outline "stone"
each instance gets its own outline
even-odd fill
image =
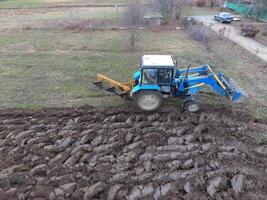
[[[197,134],[201,134],[205,132],[207,129],[206,124],[202,123],[201,123],[195,127],[193,131],[193,132]]]
[[[118,162],[123,163],[123,162],[128,163],[132,161],[137,157],[137,153],[133,151],[126,153],[121,156],[117,159]]]
[[[73,138],[69,137],[65,138],[62,142],[62,140],[60,140],[56,143],[59,143],[58,148],[63,148],[64,149],[70,145],[72,144],[73,140]]]
[[[164,185],[161,187],[161,193],[164,198],[165,194],[166,196],[168,192],[171,191],[172,187],[171,183],[168,183]]]
[[[161,199],[161,194],[160,187],[157,187],[155,191],[155,194],[153,196],[154,200],[158,200]]]
[[[178,130],[177,128],[175,132],[177,136],[181,136],[184,132],[184,129],[182,128],[178,128]]]
[[[135,169],[135,174],[138,176],[144,172],[144,168],[142,167],[138,167],[136,168]]]
[[[160,161],[166,161],[171,159],[170,154],[168,153],[163,153],[161,154],[156,154],[153,158],[153,160]]]
[[[184,190],[188,193],[192,190],[191,187],[191,186],[190,182],[186,182],[186,184],[184,186]]]
[[[95,147],[93,150],[93,151],[97,153],[104,152],[108,151],[114,148],[120,144],[118,141],[110,144],[107,144]]]
[[[63,196],[64,195],[64,191],[62,189],[56,188],[54,191],[56,197]]]
[[[161,182],[169,179],[170,178],[172,177],[167,177],[170,175],[166,173],[157,173],[157,175],[153,177],[153,181],[161,181]],[[177,180],[177,179],[178,178],[174,179]]]
[[[56,196],[54,191],[52,192],[50,192],[48,198],[50,200],[56,200]]]
[[[181,179],[182,178],[186,178],[186,177],[188,178],[192,175],[198,172],[199,170],[200,169],[196,169],[192,168],[194,169],[180,171],[176,172],[172,172],[168,174],[168,177],[173,180]]]
[[[125,122],[116,122],[118,123],[108,124],[108,125],[111,131],[112,130],[113,130],[125,128],[129,128],[132,126],[130,125]]]
[[[127,199],[130,200],[136,200],[141,198],[141,192],[142,186],[135,186],[131,191]]]
[[[135,177],[135,180],[142,182],[143,182],[149,179],[153,176],[153,173],[151,172],[147,172],[149,173],[144,173]]]
[[[156,154],[153,158],[153,160],[160,161],[165,161],[173,159],[175,159],[179,153],[177,152],[168,152],[170,153],[166,153]]]
[[[132,115],[131,115],[127,118],[126,122],[127,124],[132,125],[134,124],[135,117]]]
[[[67,168],[72,168],[77,161],[78,161],[79,157],[75,154],[73,155],[66,160],[63,165],[64,168],[69,167]]]
[[[51,189],[50,187],[45,185],[41,185],[37,184],[34,188],[35,189],[30,192],[31,199],[40,198],[46,198],[49,193]]]
[[[212,145],[209,141],[208,143],[202,144],[201,148],[204,152],[205,151],[209,150],[212,146]]]
[[[103,137],[104,136],[100,135],[96,137],[95,137],[93,141],[91,143],[92,146],[96,146],[100,145],[103,139]]]
[[[10,184],[13,185],[18,185],[16,186],[21,185],[21,186],[23,185],[27,185],[36,184],[36,179],[30,178],[32,177],[27,177],[25,172],[21,172],[23,173],[18,173],[12,174],[9,178]]]
[[[132,150],[138,147],[142,144],[144,143],[141,141],[138,142],[136,142],[124,147],[123,150],[124,153]]]
[[[46,164],[42,164],[35,166],[29,173],[30,175],[37,176],[46,176],[48,167],[47,166]]]
[[[123,171],[121,172],[120,172],[114,175],[113,176],[111,179],[112,182],[117,182],[123,180],[127,180],[125,179],[129,176],[129,172],[127,171]]]
[[[20,144],[22,140],[31,136],[33,132],[33,130],[27,130],[29,131],[24,131],[20,133],[15,136],[15,139],[18,144]]]
[[[236,150],[236,147],[232,146],[224,145],[223,146],[219,146],[218,149],[221,151],[229,151],[234,152],[232,151]]]
[[[154,113],[156,114],[149,115],[147,118],[148,121],[153,121],[157,120],[160,116],[158,113]]]
[[[75,183],[69,183],[65,184],[58,187],[64,191],[64,192],[68,194],[72,194],[75,190],[77,188],[77,184]]]
[[[144,197],[152,194],[154,190],[153,186],[151,185],[153,184],[148,184],[150,185],[145,185],[141,191],[141,196]]]
[[[107,156],[103,156],[99,157],[99,161],[106,162],[115,162],[116,160],[113,155],[105,155]]]
[[[44,146],[44,150],[50,152],[58,152],[59,150],[59,148],[55,145],[46,145],[48,146]]]
[[[193,159],[189,159],[187,160],[183,163],[182,168],[187,169],[193,167],[194,164]]]
[[[94,197],[101,192],[106,188],[106,184],[102,182],[98,182],[94,184],[89,187],[88,188],[85,193],[84,196],[84,198],[82,199],[86,200],[90,199]]]
[[[164,146],[163,150],[164,149],[166,151],[177,151],[181,152],[182,151],[186,151],[187,150],[187,146],[183,145],[167,145],[169,146]]]
[[[49,165],[53,165],[62,164],[69,156],[69,152],[65,151],[65,152],[60,153],[55,156],[57,157],[55,157],[49,161]]]
[[[218,161],[210,160],[209,163],[208,163],[210,168],[214,170],[215,169],[219,168],[220,166],[219,162]]]
[[[90,159],[89,164],[89,166],[94,167],[97,163],[98,158],[98,154],[96,154]]]
[[[260,154],[265,155],[263,156],[267,156],[267,145],[262,146],[258,147],[257,147],[255,151]]]
[[[240,193],[242,190],[243,189],[244,175],[235,175],[231,180],[231,185],[233,189],[235,192],[236,193]]]
[[[119,135],[115,134],[115,135],[109,138],[107,142],[106,139],[108,138],[105,138],[104,142],[107,143],[112,143],[118,140],[119,139]]]
[[[10,176],[15,173],[20,171],[24,171],[28,170],[28,167],[26,165],[22,164],[18,164],[2,170],[1,172],[0,170],[0,179],[4,179]]]
[[[221,182],[222,178],[218,176],[219,177],[214,177],[214,178],[210,180],[207,188],[207,192],[211,197],[215,197],[214,196],[217,191],[217,187],[218,188]]]
[[[109,191],[108,194],[108,200],[113,200],[118,199],[116,198],[119,191],[120,190],[122,189],[123,185],[122,184],[119,184],[112,186]]]
[[[8,195],[7,194],[1,187],[0,190],[0,200],[4,200],[8,199]]]
[[[181,164],[179,160],[175,160],[171,162],[166,163],[168,164],[167,165],[171,170],[171,171],[176,169],[180,169],[179,168]]]
[[[172,185],[171,183],[167,183],[157,188],[154,195],[153,196],[155,200],[158,200],[165,199],[165,197],[172,189]]]
[[[187,144],[191,143],[194,139],[194,136],[192,135],[187,135],[184,139],[185,142],[183,143]]]
[[[187,151],[191,151],[197,149],[195,148],[199,146],[198,145],[193,143],[190,143],[186,145],[186,147]]]
[[[131,141],[134,135],[131,133],[127,133],[126,137],[125,135],[125,140],[127,143]]]
[[[87,144],[83,144],[85,145],[81,145],[81,150],[87,152],[91,152],[92,150],[92,149],[91,145]]]
[[[9,197],[13,197],[17,196],[18,189],[16,188],[10,188],[10,189],[6,191],[6,193]],[[1,198],[0,197],[0,199],[1,199]]]
[[[127,115],[126,115],[122,113],[121,113],[117,115],[114,115],[111,119],[112,122],[125,122],[127,119],[128,118]]]
[[[168,144],[171,145],[172,144],[176,144],[179,138],[175,137],[170,137],[168,140]]]
[[[145,161],[144,163],[144,167],[145,171],[150,171],[152,163],[150,162],[152,161]]]

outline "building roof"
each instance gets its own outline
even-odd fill
[[[175,67],[175,65],[171,55],[144,55],[141,60],[142,67]]]

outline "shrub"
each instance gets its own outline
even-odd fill
[[[212,35],[207,28],[200,24],[196,24],[198,25],[192,25],[192,26],[190,30],[190,34],[193,39],[198,41],[202,43],[207,49],[210,49],[210,44],[213,38],[212,39]]]
[[[196,2],[196,6],[200,7],[204,7],[206,5],[206,1],[204,0],[197,0]]]

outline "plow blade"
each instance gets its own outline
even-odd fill
[[[115,93],[116,88],[112,86],[112,87],[105,88],[106,91],[111,93]]]
[[[93,83],[96,87],[97,85],[97,87],[102,89],[103,87],[103,82],[101,81],[97,81]]]
[[[225,87],[225,89],[227,93],[231,98],[232,101],[235,102],[240,102],[243,98],[241,97],[246,97],[248,96],[244,90],[240,88],[240,87],[236,81],[222,74],[219,74],[219,78],[221,82],[222,82]]]
[[[124,97],[128,95],[130,93],[128,92],[116,90],[115,93],[116,94],[121,97]]]
[[[97,74],[97,81],[93,83],[95,85],[100,88],[105,90],[106,91],[110,93],[115,94],[121,97],[123,97],[129,94],[132,88],[131,84],[127,83],[121,83],[110,78],[101,74]]]

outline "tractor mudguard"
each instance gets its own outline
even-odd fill
[[[132,96],[137,93],[144,90],[149,90],[160,91],[160,87],[157,85],[138,85],[134,87],[131,92],[131,96]]]

